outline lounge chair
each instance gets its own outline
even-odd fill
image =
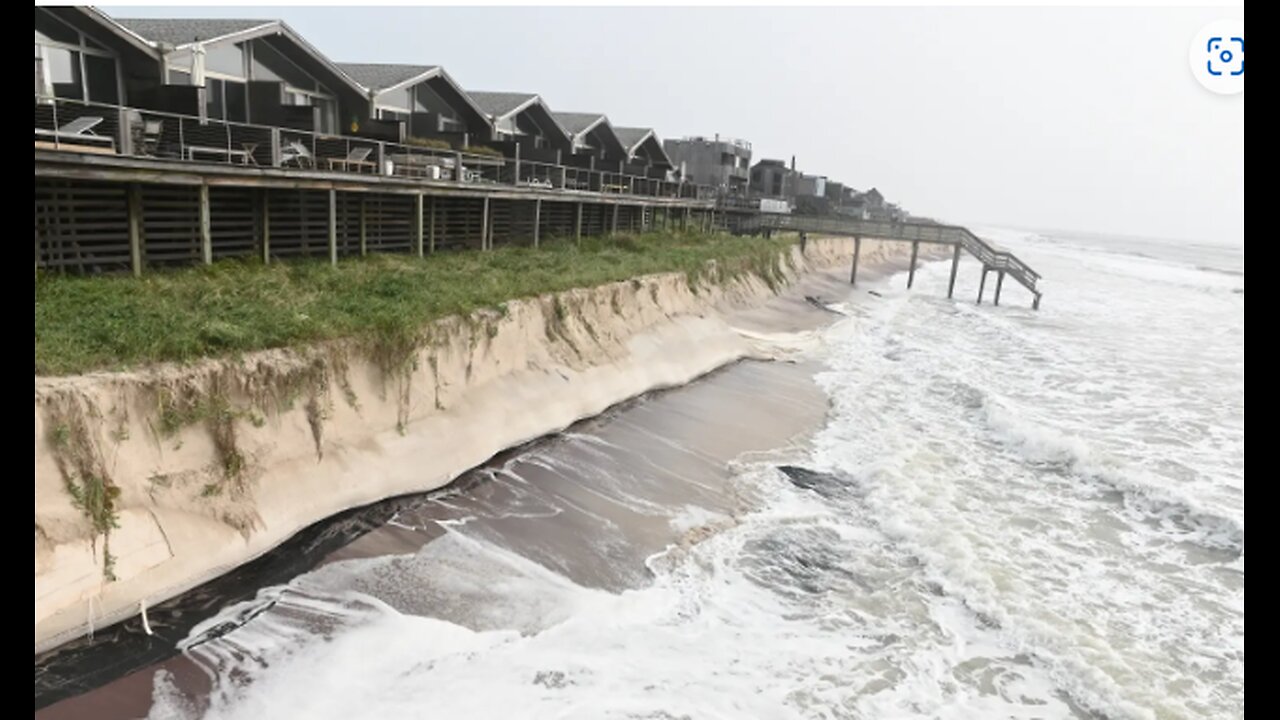
[[[314,158],[309,151],[301,142],[295,141],[291,141],[281,150],[281,165],[286,166],[292,163],[301,169],[314,168],[315,165]]]
[[[97,152],[115,152],[114,138],[96,135],[91,130],[105,120],[101,116],[82,116],[64,124],[55,130],[35,129],[36,136],[44,138],[51,138],[53,143],[44,142],[53,147],[70,146],[77,150],[86,149]]]
[[[362,167],[369,167],[371,172],[375,166],[375,163],[367,159],[372,152],[372,148],[366,147],[358,147],[351,149],[346,157],[340,158],[325,158],[330,170],[335,169],[340,166],[343,170],[350,171],[353,166],[358,173]]]

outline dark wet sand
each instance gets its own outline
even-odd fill
[[[556,435],[507,451],[442,490],[351,511],[335,528],[313,528],[308,542],[282,547],[273,567],[242,572],[234,591],[213,589],[173,627],[184,635],[194,614],[204,617],[227,603],[252,596],[257,587],[282,583],[310,568],[352,559],[399,555],[378,571],[357,572],[344,579],[345,586],[374,595],[402,612],[434,616],[481,630],[493,621],[484,614],[484,594],[463,596],[440,588],[435,576],[475,570],[441,565],[426,549],[447,532],[442,525],[517,553],[586,587],[617,591],[648,583],[647,557],[680,540],[682,532],[672,526],[672,511],[691,505],[730,517],[751,507],[751,498],[739,497],[730,480],[735,458],[803,443],[824,419],[828,400],[812,379],[820,363],[743,361],[721,369],[683,387],[649,394],[625,403]],[[39,720],[141,718],[150,710],[153,674],[164,667],[196,705],[209,688],[206,674],[190,660],[178,656],[131,671],[92,691],[51,704],[35,714]],[[813,301],[840,302],[852,297],[844,269],[809,276],[765,307],[744,311],[733,318],[734,325],[758,332],[794,332],[819,328],[840,318]],[[129,665],[128,642],[139,642],[137,633],[117,641],[118,658],[102,642],[65,670],[71,676],[91,662],[103,676],[111,676],[110,664]],[[865,285],[898,267],[860,268],[858,302],[867,301]],[[173,639],[151,639],[152,653],[172,647]]]

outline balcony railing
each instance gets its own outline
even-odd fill
[[[706,200],[715,197],[709,188],[650,178],[483,154],[345,136],[334,136],[303,130],[210,119],[172,113],[37,95],[35,105],[35,135],[38,148],[195,163],[373,175],[470,184],[511,185],[547,189],[660,198]]]

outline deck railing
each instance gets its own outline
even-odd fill
[[[357,173],[469,184],[508,185],[658,198],[711,199],[709,189],[685,183],[475,153],[347,136],[322,134],[307,130],[210,119],[152,110],[37,95],[35,105],[36,147],[174,161],[328,172]],[[94,118],[98,121],[82,133],[59,131],[80,118]]]

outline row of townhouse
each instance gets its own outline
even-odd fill
[[[523,160],[667,180],[676,168],[652,128],[615,127],[603,113],[557,112],[537,93],[466,90],[438,65],[342,63],[332,61],[281,20],[112,18],[95,7],[35,7],[35,77],[37,98],[133,108],[226,123],[290,129],[327,136],[347,136],[454,148],[489,147]],[[137,152],[148,139],[145,127],[133,127],[127,114],[101,125],[118,139],[112,148]],[[233,147],[228,152],[242,155],[244,147]]]

